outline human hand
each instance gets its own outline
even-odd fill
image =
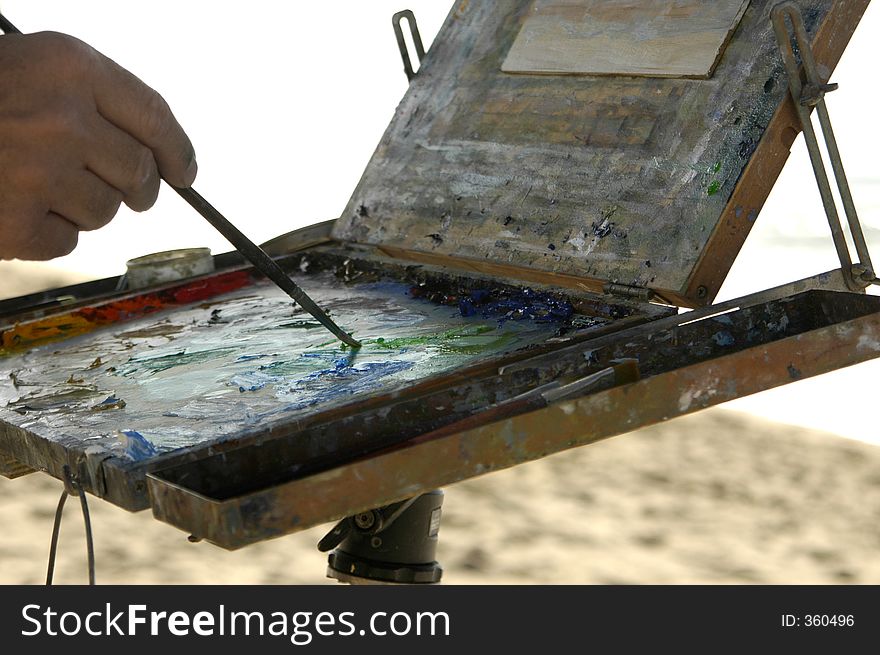
[[[145,211],[155,204],[162,177],[174,186],[191,187],[198,169],[193,146],[162,97],[129,72],[76,38],[56,33],[0,36],[0,259],[46,260],[70,253],[77,244],[79,231],[97,229],[109,223],[123,202],[134,211]]]

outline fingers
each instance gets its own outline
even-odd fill
[[[22,186],[30,191],[19,203],[12,197],[10,205],[1,207],[0,216],[0,259],[46,260],[69,254],[77,245],[79,232],[97,229],[107,224],[117,212],[123,199],[123,194],[89,171],[81,169],[73,173],[67,173],[54,178],[49,195],[24,182]]]
[[[157,165],[152,151],[140,142],[101,117],[97,115],[94,126],[90,146],[86,151],[86,165],[95,175],[122,194],[125,204],[135,211],[145,211],[153,206],[157,198],[161,182]]]
[[[66,255],[74,250],[78,242],[79,228],[63,217],[53,212],[48,212],[27,226],[27,236],[22,243],[16,245],[15,251],[8,257],[34,261],[45,261]]]
[[[79,231],[97,229],[110,221],[123,201],[135,210],[142,211],[155,204],[162,176],[175,186],[190,187],[198,171],[192,144],[163,99],[140,80],[82,42],[65,35],[46,33],[0,38],[0,258],[47,259],[69,253],[76,245]]]
[[[57,189],[49,211],[63,218],[80,230],[87,231],[98,229],[109,223],[118,211],[123,199],[122,193],[88,170],[82,170],[65,177],[62,188]]]
[[[174,186],[190,187],[196,178],[197,166],[193,145],[163,98],[134,75],[103,55],[99,55],[102,64],[96,72],[94,80],[94,93],[98,111],[104,118],[139,141],[153,152],[161,176]]]

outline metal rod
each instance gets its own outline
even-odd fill
[[[847,220],[860,263],[866,267],[872,275],[874,271],[867,243],[861,226],[844,167],[825,101],[823,98],[817,106],[819,120],[825,139]]]
[[[277,263],[258,246],[249,239],[192,188],[187,189],[170,186],[191,205],[195,210],[213,226],[262,273],[279,287],[334,335],[349,346],[359,348],[361,344],[344,331],[297,285],[289,277]],[[7,34],[22,34],[19,30],[0,14],[0,28]],[[421,40],[418,38],[418,46],[421,52]]]
[[[873,272],[870,256],[849,185],[825,100],[822,81],[808,37],[802,16],[798,10],[797,14],[792,7],[786,11],[793,25],[808,84],[817,90],[815,103],[820,124],[828,151],[831,164],[860,263]],[[802,107],[806,104],[802,99],[798,104]],[[813,104],[812,100],[806,103],[807,107]]]
[[[772,21],[789,80],[789,88],[801,125],[824,208],[847,286],[854,291],[862,291],[874,276],[873,267],[865,238],[860,224],[824,98],[825,92],[836,89],[836,85],[825,85],[819,74],[812,48],[800,10],[793,2],[784,2],[773,8]],[[859,260],[859,267],[854,267],[834,197],[816,133],[811,120],[811,110],[813,106],[817,107],[818,117],[850,230]],[[792,35],[801,58],[806,84],[806,89],[801,77],[801,71],[792,42]],[[789,32],[786,17],[791,23],[793,34]]]
[[[798,104],[802,109],[815,104],[820,124],[826,144],[831,164],[860,263],[868,268],[873,274],[873,267],[865,238],[859,221],[857,212],[840,153],[825,100],[825,91],[837,89],[837,85],[830,85],[826,88],[820,76],[801,12],[795,5],[784,5],[779,11],[788,15],[794,29],[796,39],[803,64],[807,82],[816,91],[815,100],[799,99]]]
[[[198,193],[193,188],[181,188],[172,186],[172,188],[215,228],[262,273],[277,285],[310,314],[338,338],[348,345],[356,348],[360,347],[360,343],[343,330],[301,289],[290,278],[273,259],[241,232]]]

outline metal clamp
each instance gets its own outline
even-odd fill
[[[872,284],[878,283],[844,169],[824,97],[826,93],[837,90],[838,84],[826,84],[820,77],[801,11],[794,2],[785,1],[772,9],[772,21],[789,80],[789,87],[801,124],[824,207],[847,287],[854,291],[862,291]],[[856,251],[858,262],[854,264],[845,237],[816,134],[811,121],[811,111],[814,106],[816,110]],[[786,19],[790,21],[793,33],[789,31]],[[798,64],[796,52],[800,55],[802,67]]]
[[[401,19],[406,18],[409,25],[412,38],[416,51],[420,66],[426,54],[414,14],[411,10],[404,10],[394,14],[392,18],[392,23],[406,74],[408,81],[411,81],[418,74],[413,69],[411,57],[406,43],[401,25]]]

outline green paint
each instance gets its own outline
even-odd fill
[[[149,371],[155,373],[181,366],[205,363],[225,356],[235,352],[235,348],[215,348],[217,349],[202,350],[190,352],[182,351],[166,355],[148,358],[137,357],[131,358],[126,366],[122,367],[120,371],[122,375],[126,376],[139,371]]]
[[[710,179],[719,173],[721,169],[721,162],[716,162],[705,170],[705,173],[702,179],[702,183],[707,185],[707,196],[715,196],[721,189],[722,185],[722,181],[715,179]]]
[[[409,337],[362,339],[362,353],[404,351],[409,348],[421,348],[434,349],[437,353],[456,354],[477,354],[488,348],[501,347],[509,343],[513,335],[508,332],[499,332],[495,326],[482,324],[466,326],[450,330]],[[334,345],[338,341],[330,341],[317,345],[319,349]],[[350,348],[344,344],[340,344],[340,350],[349,350]]]
[[[477,353],[486,348],[502,346],[510,340],[510,334],[498,334],[492,325],[468,325],[457,329],[414,337],[399,337],[395,339],[381,339],[367,340],[367,344],[374,345],[384,350],[401,350],[420,347],[436,348],[440,353],[453,353],[466,354]]]

